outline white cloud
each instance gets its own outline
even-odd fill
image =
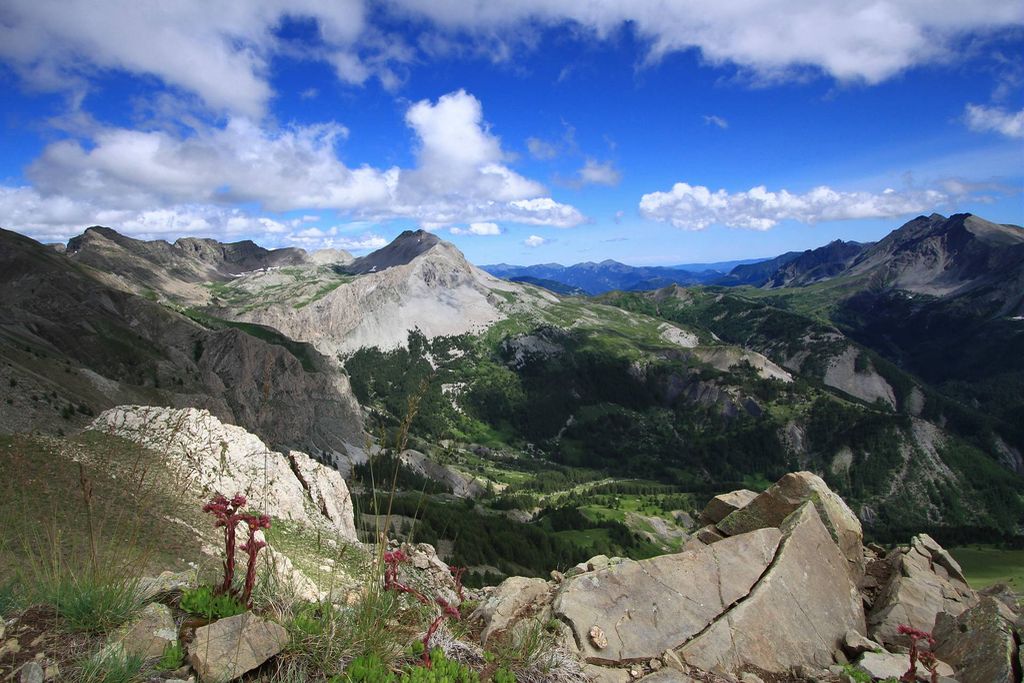
[[[556,145],[539,138],[533,137],[529,137],[526,141],[527,147],[530,154],[533,158],[540,160],[549,160],[555,158],[558,153],[558,149]]]
[[[721,129],[727,129],[729,125],[727,120],[722,117],[715,115],[704,115],[703,119],[707,125],[713,125]]]
[[[972,31],[984,31],[1024,24],[1024,10],[1018,0],[991,0],[979,3],[964,3],[959,0],[932,0],[928,2],[908,2],[901,0],[737,0],[712,4],[698,0],[608,0],[599,3],[562,0],[523,0],[512,3],[423,0],[396,0],[397,4],[451,30],[470,32],[482,40],[493,40],[495,35],[512,34],[533,23],[556,24],[570,21],[591,32],[599,39],[610,37],[628,23],[649,45],[649,60],[654,61],[667,54],[697,48],[709,63],[732,63],[772,79],[812,66],[840,80],[860,80],[875,84],[916,65],[949,59],[957,51],[956,38]]]
[[[991,107],[983,105],[967,104],[965,110],[965,117],[968,127],[972,130],[980,132],[997,132],[1012,138],[1024,138],[1024,108],[1016,112],[1008,111],[1000,107]]]
[[[945,193],[934,190],[915,190],[899,191],[887,189],[880,193],[836,191],[826,186],[817,187],[803,194],[794,194],[784,189],[777,192],[770,192],[762,185],[745,192],[730,193],[723,189],[714,192],[703,186],[692,186],[686,183],[676,183],[670,191],[649,193],[642,196],[639,206],[640,213],[646,218],[671,224],[683,230],[701,230],[713,225],[760,230],[768,230],[784,220],[792,220],[804,223],[837,220],[890,217],[933,210],[949,198]]]
[[[580,185],[595,184],[609,186],[616,186],[621,180],[621,174],[615,167],[611,161],[599,162],[592,158],[587,158],[583,166],[578,173]]]
[[[143,131],[102,127],[83,143],[69,138],[49,145],[26,172],[40,194],[136,210],[165,206],[254,204],[266,211],[335,210],[355,218],[379,221],[403,217],[438,226],[462,223],[514,222],[570,228],[585,219],[576,208],[551,199],[542,184],[518,174],[507,165],[500,139],[488,130],[479,100],[462,90],[441,97],[436,103],[425,100],[411,105],[405,117],[417,140],[415,168],[348,167],[338,156],[337,149],[349,131],[335,123],[266,130],[245,117],[231,117],[223,127],[200,127],[186,136],[161,130]]]
[[[64,2],[40,2],[36,0],[5,0],[0,28],[0,58],[9,61],[30,85],[44,89],[79,88],[98,69],[153,75],[167,84],[199,95],[211,108],[259,117],[273,93],[268,81],[269,59],[282,48],[273,31],[285,17],[313,17],[326,44],[332,46],[347,46],[358,40],[366,28],[364,4],[359,0],[340,0],[331,2],[276,0],[219,4],[215,9],[202,0],[176,0],[170,3],[124,2],[117,0],[68,0]]]
[[[497,236],[501,234],[500,226],[492,222],[482,222],[480,223],[472,223],[466,228],[462,228],[455,226],[450,228],[450,232],[455,235]]]
[[[606,0],[600,3],[565,0],[522,0],[512,3],[447,0],[396,0],[379,6],[359,0],[257,0],[211,4],[202,0],[159,3],[116,0],[5,0],[0,19],[0,56],[34,89],[82,92],[97,72],[118,71],[155,77],[171,88],[196,95],[212,109],[259,118],[272,97],[271,74],[277,56],[326,61],[342,82],[359,86],[375,76],[385,89],[394,90],[404,81],[400,68],[419,59],[458,55],[484,55],[495,61],[508,61],[518,49],[537,48],[536,25],[570,25],[603,40],[629,25],[648,46],[648,61],[655,62],[667,54],[697,49],[710,64],[731,63],[770,79],[814,68],[842,80],[882,81],[913,66],[954,59],[962,35],[1024,25],[1024,13],[1018,0],[988,0],[984,2],[879,0],[738,0],[710,5],[699,0]],[[297,44],[276,32],[286,19],[314,20],[318,34],[311,44]],[[411,16],[428,18],[410,44],[381,28]]]
[[[105,225],[141,239],[173,239],[187,235],[200,235],[228,241],[244,237],[263,238],[263,243],[276,242],[283,233],[300,229],[302,219],[281,221],[263,216],[254,215],[236,208],[184,204],[150,209],[115,208],[93,201],[61,195],[43,196],[32,187],[0,187],[0,216],[4,216],[5,226],[46,242],[63,242],[92,225]]]
[[[539,247],[549,242],[548,240],[540,236],[536,235],[531,235],[523,241],[523,244],[528,247],[533,248]]]

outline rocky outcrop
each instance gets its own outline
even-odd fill
[[[788,474],[743,507],[731,513],[716,524],[716,528],[725,535],[734,535],[751,531],[759,528],[779,526],[783,520],[806,501],[811,500],[817,509],[831,536],[846,558],[848,572],[856,586],[864,574],[863,543],[862,527],[858,518],[840,497],[834,493],[820,477],[809,472],[798,472]]]
[[[478,621],[485,624],[480,636],[482,644],[486,645],[487,641],[493,634],[505,631],[514,620],[522,619],[525,615],[524,611],[533,609],[535,605],[543,604],[549,592],[549,586],[546,580],[536,578],[516,577],[505,579],[479,606],[470,616],[470,621]]]
[[[902,645],[905,639],[899,636],[898,628],[902,623],[924,631],[932,631],[938,615],[943,613],[956,617],[976,603],[977,599],[973,591],[967,584],[960,567],[952,557],[926,533],[913,537],[910,546],[896,549],[888,554],[885,560],[889,566],[889,580],[881,589],[868,616],[869,632],[874,639],[886,645]]]
[[[188,649],[190,663],[204,683],[221,683],[232,680],[259,666],[283,650],[289,639],[287,630],[278,624],[263,619],[250,611],[237,616],[225,618],[196,629],[194,639]]]
[[[685,643],[703,630],[734,603],[746,597],[774,557],[781,535],[777,529],[762,529],[752,533],[725,540],[697,551],[662,556],[637,562],[630,561],[568,579],[554,600],[554,613],[571,627],[578,646],[587,662],[617,665],[648,660]],[[589,635],[594,626],[604,633],[603,639],[595,639]]]
[[[813,504],[807,501],[784,521],[781,530],[783,537],[778,552],[769,569],[743,601],[714,621],[710,627],[679,650],[680,657],[687,663],[707,670],[730,672],[746,667],[756,667],[765,671],[783,673],[797,666],[828,667],[849,629],[864,633],[864,616],[861,598],[849,574],[848,562],[833,540]],[[728,539],[710,547],[716,549]]]
[[[957,673],[957,680],[961,683],[1016,683],[1021,680],[1021,632],[1014,622],[1020,615],[990,596],[983,596],[977,604],[956,616],[943,612],[937,616],[933,635],[936,640],[935,652],[938,657],[952,665]]]
[[[745,489],[741,489],[727,493],[716,495],[710,500],[703,510],[700,517],[701,522],[705,524],[716,524],[730,514],[744,507],[757,497],[758,493]]]
[[[519,628],[523,622],[558,623],[563,644],[576,652],[595,681],[664,680],[736,680],[727,676],[762,674],[783,677],[802,670],[801,679],[835,681],[840,671],[834,664],[858,661],[875,673],[901,676],[907,667],[906,637],[894,633],[900,622],[927,631],[935,624],[937,634],[956,644],[980,620],[972,614],[954,618],[977,601],[955,560],[928,535],[915,536],[911,545],[887,553],[879,546],[861,547],[859,524],[844,502],[811,472],[789,473],[762,494],[740,491],[716,497],[704,512],[705,519],[721,519],[699,531],[682,552],[637,561],[599,556],[553,576],[553,582],[514,576],[496,589],[485,589],[486,599],[473,615],[486,638]],[[1020,657],[1019,650],[1008,649],[1016,605],[1013,596],[994,593],[990,600],[1003,615],[1002,645],[978,645],[976,649]],[[966,661],[965,655],[946,649],[940,653],[939,675],[952,677]],[[873,605],[871,625],[877,640],[869,639],[864,604]],[[864,557],[872,558],[869,575],[863,574]],[[955,627],[941,628],[945,620],[955,620]]]
[[[188,490],[203,501],[215,493],[230,495],[241,492],[249,498],[251,508],[278,518],[329,528],[343,538],[357,541],[350,494],[340,473],[313,460],[304,453],[292,451],[287,455],[271,450],[256,436],[237,426],[224,424],[205,410],[160,408],[148,406],[121,406],[104,412],[92,422],[90,428],[119,436],[166,455],[170,467],[189,484]]]

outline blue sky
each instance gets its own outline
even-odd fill
[[[958,0],[737,0],[714,7],[692,0],[611,0],[589,3],[530,0],[512,3],[459,0],[180,2],[8,0],[0,11],[0,225],[46,241],[62,241],[97,223],[146,239],[200,235],[225,240],[252,239],[266,246],[335,247],[365,254],[405,229],[423,227],[453,241],[476,263],[574,262],[610,258],[633,264],[671,264],[769,256],[841,239],[874,240],[918,213],[969,211],[999,222],[1024,223],[1024,6],[1015,0],[963,3]]]

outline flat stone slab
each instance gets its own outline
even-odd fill
[[[848,573],[855,584],[863,577],[864,569],[862,526],[858,518],[840,497],[832,491],[820,477],[809,472],[795,472],[787,474],[745,506],[733,512],[717,523],[717,527],[723,534],[730,536],[764,527],[778,527],[782,521],[808,500],[813,502],[830,535],[841,550],[847,562]]]
[[[783,538],[775,562],[746,598],[678,651],[685,662],[698,668],[723,673],[732,673],[742,668],[755,667],[769,672],[785,673],[798,666],[824,668],[833,663],[833,654],[840,646],[849,630],[864,634],[865,626],[861,596],[849,576],[846,559],[833,540],[812,503],[808,501],[783,522]],[[731,538],[709,547],[717,549]]]
[[[249,611],[239,615],[219,620],[209,625],[196,629],[195,638],[189,647],[189,659],[203,683],[223,683],[234,679],[255,668],[282,651],[289,639],[286,629],[275,623],[265,620]]]
[[[571,626],[582,654],[588,662],[615,665],[649,660],[684,643],[702,630],[731,605],[747,595],[774,557],[782,535],[777,528],[765,528],[723,540],[701,549],[620,564],[567,579],[554,600],[554,612]],[[603,634],[599,648],[589,634],[595,625]]]

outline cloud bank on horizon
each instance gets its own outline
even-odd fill
[[[533,253],[617,240],[644,223],[701,232],[718,227],[766,231],[777,226],[891,218],[982,204],[1019,214],[1020,168],[1007,161],[1024,136],[1023,6],[1015,0],[979,3],[874,1],[746,0],[718,5],[662,0],[475,2],[456,0],[397,0],[381,5],[354,0],[265,0],[217,5],[191,0],[127,3],[116,0],[9,0],[0,11],[0,76],[10,85],[3,145],[11,150],[0,184],[0,224],[44,240],[63,240],[91,224],[107,224],[135,236],[172,238],[188,234],[357,250],[376,248],[408,223],[445,232],[480,250],[519,246]],[[935,112],[923,105],[913,119],[888,129],[877,120],[900,114],[901,93],[928,93],[957,70],[963,74]],[[792,147],[804,134],[820,141],[832,163],[814,170],[815,155]],[[906,169],[885,153],[886,146],[903,146],[919,157]],[[858,126],[877,135],[859,149],[840,144]],[[893,188],[893,177],[909,170],[916,178]],[[570,229],[554,240],[539,229]],[[827,106],[841,97],[853,110]]]

